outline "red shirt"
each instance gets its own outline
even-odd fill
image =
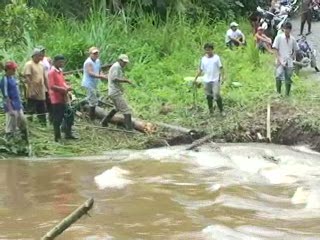
[[[49,72],[48,75],[49,84],[48,82],[49,88],[49,93],[50,99],[52,104],[65,103],[66,103],[66,98],[67,92],[64,92],[60,90],[54,89],[53,90],[53,86],[56,86],[64,88],[65,90],[69,87],[68,86],[65,81],[63,73],[60,69],[58,69],[53,66]]]

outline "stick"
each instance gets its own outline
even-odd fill
[[[94,128],[99,129],[103,129],[116,132],[121,132],[128,133],[137,134],[137,132],[133,131],[124,130],[120,129],[116,129],[105,127],[92,125],[86,124],[75,124],[75,126],[81,126]]]
[[[198,140],[193,143],[188,147],[187,146],[186,150],[192,150],[197,147],[205,143],[214,137],[213,133],[212,135],[208,135]]]
[[[84,215],[88,213],[88,211],[92,208],[94,203],[94,199],[92,198],[88,200],[82,205],[73,212],[68,216],[64,219],[57,225],[51,230],[43,237],[42,236],[41,240],[53,240],[74,223]]]
[[[271,121],[270,123],[271,119],[271,112],[270,103],[268,103],[267,108],[267,138],[270,143],[271,141]]]

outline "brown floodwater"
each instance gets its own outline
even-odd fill
[[[205,148],[200,152],[186,152],[179,149],[161,149],[138,152],[128,152],[115,158],[108,154],[104,157],[94,159],[86,158],[80,159],[24,159],[16,160],[12,159],[0,161],[0,239],[39,239],[56,224],[91,196],[95,199],[94,207],[90,212],[91,217],[84,216],[57,239],[66,240],[79,239],[94,240],[157,239],[161,240],[214,239],[320,239],[320,158],[318,154],[301,152],[284,147],[261,145],[221,145],[213,149]]]

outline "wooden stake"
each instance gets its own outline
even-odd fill
[[[68,216],[64,219],[57,225],[51,230],[43,237],[42,236],[41,240],[53,240],[74,223],[84,215],[88,213],[88,211],[92,208],[94,203],[94,199],[92,198],[88,200],[82,205],[73,212]]]
[[[267,138],[270,143],[271,141],[271,110],[270,103],[268,103],[267,108]]]

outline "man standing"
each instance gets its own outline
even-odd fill
[[[90,47],[89,52],[90,56],[88,57],[84,63],[83,68],[83,75],[82,86],[86,88],[87,92],[87,99],[89,103],[90,110],[89,111],[89,116],[91,120],[95,120],[95,109],[98,103],[98,84],[100,81],[100,79],[104,80],[108,80],[107,76],[101,74],[101,64],[99,58],[99,52],[98,48],[94,47]]]
[[[41,63],[44,67],[46,77],[48,80],[48,72],[50,71],[51,67],[51,59],[47,56],[46,55],[46,51],[45,47],[41,46],[38,46],[40,47],[36,47],[40,50],[42,57]],[[46,107],[48,112],[49,122],[52,123],[52,117],[53,119],[52,112],[51,103],[48,91],[48,89],[46,89]]]
[[[276,37],[273,44],[273,47],[276,51],[277,60],[276,67],[276,88],[278,93],[281,94],[282,81],[285,81],[286,92],[286,96],[290,95],[291,86],[292,82],[291,78],[293,73],[293,62],[297,52],[299,48],[295,39],[291,34],[292,29],[292,25],[290,22],[286,22],[283,27],[284,31],[284,34],[281,34]]]
[[[311,30],[312,14],[312,0],[302,0],[301,7],[301,21],[300,32],[300,36],[303,35],[304,27],[304,26],[307,21],[308,26],[308,30],[307,35],[311,34]]]
[[[51,69],[48,74],[49,82],[49,93],[52,105],[54,136],[55,141],[58,142],[61,138],[61,129],[60,129],[63,119],[66,123],[65,134],[65,139],[78,139],[72,135],[72,127],[73,123],[74,115],[73,111],[69,111],[68,115],[65,114],[68,107],[68,92],[71,91],[71,87],[66,84],[63,73],[61,68],[64,66],[65,60],[64,55],[58,55],[54,57],[53,65]]]
[[[230,29],[227,30],[225,40],[225,44],[226,42],[227,47],[231,48],[234,46],[241,46],[245,45],[245,37],[241,30],[239,29],[238,28],[239,25],[235,22],[232,22],[230,25]]]
[[[207,43],[204,45],[205,55],[202,57],[199,70],[195,78],[194,82],[196,83],[198,77],[204,73],[204,78],[203,78],[208,107],[211,115],[214,111],[213,106],[213,100],[215,100],[222,116],[224,116],[222,98],[220,94],[220,87],[222,83],[223,79],[223,73],[222,69],[223,69],[221,61],[219,56],[213,52],[214,47],[212,43]]]
[[[34,49],[32,56],[32,60],[28,61],[25,65],[24,74],[27,86],[27,103],[30,114],[36,113],[40,122],[44,126],[46,126],[46,97],[45,93],[48,88],[47,79],[43,65],[39,62],[42,60],[42,55],[40,49]]]
[[[12,61],[9,61],[4,64],[5,75],[0,82],[0,87],[4,100],[4,109],[6,113],[6,135],[9,137],[13,135],[16,132],[17,126],[20,130],[24,141],[28,142],[28,136],[27,125],[25,117],[23,111],[22,102],[21,104],[20,94],[15,75],[17,67],[16,63]]]
[[[113,102],[116,108],[112,110],[101,122],[102,126],[107,126],[109,122],[115,114],[119,111],[124,115],[124,123],[127,130],[131,131],[133,128],[131,114],[131,110],[128,105],[123,95],[124,93],[122,84],[127,83],[131,84],[131,81],[125,78],[124,77],[123,68],[129,63],[129,59],[127,55],[122,54],[118,57],[118,61],[112,65],[109,71],[108,80],[108,94],[110,98]]]

